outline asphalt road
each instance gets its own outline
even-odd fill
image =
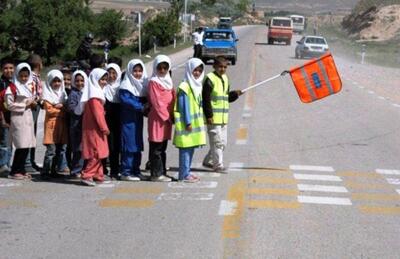
[[[385,69],[368,65],[361,65],[342,57],[335,57],[343,82],[343,90],[338,94],[311,104],[301,103],[289,77],[284,77],[247,93],[231,105],[228,144],[225,154],[225,166],[230,168],[228,174],[213,174],[200,166],[207,147],[195,151],[193,171],[201,176],[199,184],[183,184],[175,182],[169,184],[146,182],[135,183],[117,182],[93,188],[84,187],[75,181],[44,182],[32,181],[19,182],[0,178],[0,258],[399,258],[400,230],[400,164],[398,159],[400,152],[399,128],[400,98],[394,90],[400,79],[399,69]],[[237,65],[229,67],[228,73],[233,89],[241,89],[306,61],[294,59],[294,46],[268,45],[264,26],[236,28],[240,39]],[[174,67],[173,77],[176,84],[183,78],[183,63],[193,52],[189,49],[172,56]],[[171,168],[170,175],[175,174],[178,163],[177,149],[170,145],[168,149],[168,164]],[[39,147],[38,162],[42,159],[44,149]]]

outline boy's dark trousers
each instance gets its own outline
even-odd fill
[[[21,149],[16,149],[13,160],[10,176],[11,175],[18,174],[16,173],[22,174],[26,173],[25,168],[25,162],[27,157],[29,153],[29,148],[19,148]]]
[[[56,171],[57,165],[60,159],[62,159],[61,155],[63,148],[63,144],[47,144],[46,146],[46,150],[44,159],[43,168],[41,172],[41,174],[47,175],[52,174],[56,174]]]
[[[108,158],[110,167],[110,171],[109,176],[117,178],[120,172],[120,162],[121,140],[121,131],[120,108],[120,103],[112,103],[107,101],[105,106],[106,112],[106,120],[110,133],[108,136],[109,156]],[[106,161],[107,159],[102,160],[104,174],[108,174],[106,166],[107,165]]]
[[[149,152],[150,160],[150,166],[151,176],[154,177],[158,177],[162,175],[166,175],[166,151],[168,143],[168,140],[166,140],[162,142],[149,142],[150,148]]]

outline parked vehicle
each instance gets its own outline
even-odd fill
[[[232,27],[232,21],[231,17],[220,17],[219,20],[217,27],[220,29],[231,29]]]
[[[304,16],[298,15],[291,15],[290,18],[292,19],[293,27],[293,32],[301,34],[306,28],[306,18]]]
[[[324,37],[316,36],[303,36],[300,41],[297,41],[297,45],[295,49],[295,58],[312,57],[317,57],[322,55],[328,51],[329,51],[329,47],[325,38]]]
[[[238,40],[235,33],[232,29],[207,29],[204,31],[203,42],[203,46],[201,56],[201,58],[205,64],[209,60],[214,59],[218,56],[223,56],[229,60],[230,60],[232,65],[235,65],[237,60],[237,42]]]
[[[268,29],[268,44],[274,44],[275,41],[281,42],[285,42],[287,46],[289,44],[290,46],[293,33],[293,26],[292,19],[287,17],[274,17],[270,19],[271,20],[267,23]]]

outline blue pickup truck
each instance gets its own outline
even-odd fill
[[[215,29],[207,28],[204,32],[203,41],[203,45],[202,49],[201,58],[205,64],[208,60],[212,60],[219,56],[223,56],[229,60],[230,60],[232,65],[235,65],[237,60],[237,42],[238,40],[235,33],[232,29]]]

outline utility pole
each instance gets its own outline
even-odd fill
[[[187,26],[187,1],[189,0],[185,0],[184,3],[184,18],[183,16],[184,20],[184,43],[186,42]]]
[[[141,51],[142,53],[141,48],[141,13],[139,10],[138,15],[138,32],[139,30],[138,42],[139,56],[143,55],[142,54]]]

